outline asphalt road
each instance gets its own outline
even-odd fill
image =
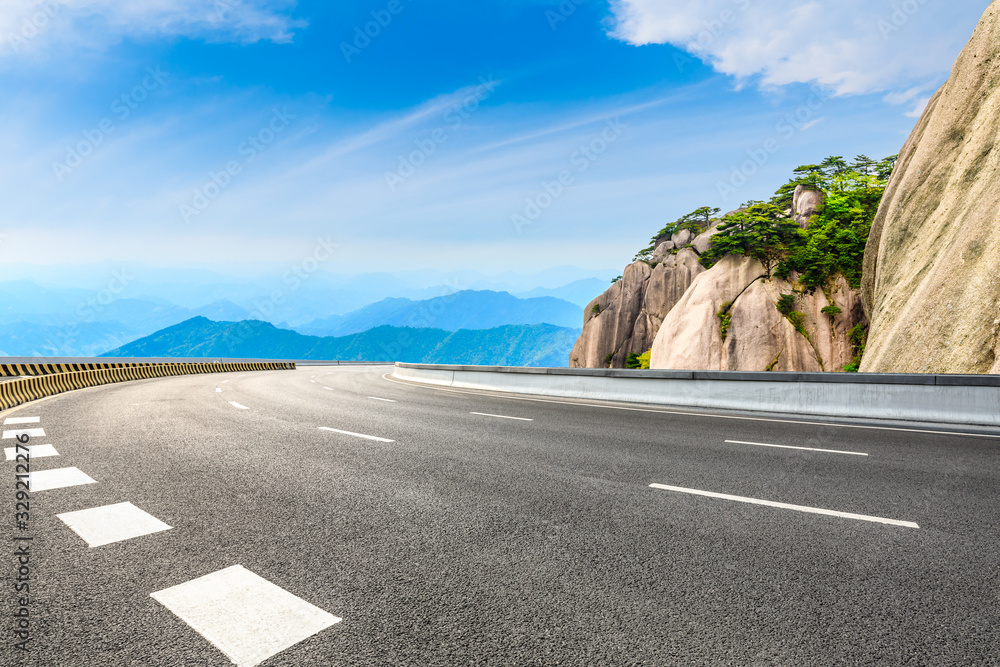
[[[76,467],[97,483],[32,492],[29,527],[15,530],[14,462],[6,462],[7,538],[30,536],[30,655],[14,649],[16,557],[8,546],[0,665],[193,666],[232,664],[213,633],[239,630],[238,613],[253,615],[253,594],[199,607],[200,620],[185,620],[152,595],[237,565],[341,622],[290,641],[266,665],[1000,665],[1000,439],[747,418],[569,401],[530,400],[412,386],[383,378],[390,368],[310,368],[293,371],[165,378],[89,389],[47,399],[1,414],[2,418],[39,417],[38,424],[3,428],[44,428],[31,444],[52,444],[60,456],[32,459],[32,472]],[[172,528],[92,548],[57,515],[128,502]],[[852,518],[658,488],[653,484],[859,515]],[[309,625],[275,605],[270,609],[296,628]],[[282,641],[256,630],[241,641]],[[877,518],[915,523],[920,527],[879,523]],[[194,598],[213,587],[197,581]],[[765,447],[744,442],[812,449]]]

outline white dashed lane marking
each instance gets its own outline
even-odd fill
[[[731,495],[657,484],[650,484],[651,488],[707,497],[792,510],[796,511],[885,524],[911,528],[919,528],[918,523],[850,513],[805,506],[795,505]]]
[[[45,431],[41,427],[36,429],[29,429],[11,430],[3,431],[2,439],[12,439],[24,435],[31,437],[45,437]]]
[[[394,440],[368,435],[325,427],[320,427],[320,430],[365,439],[386,443],[391,443],[395,442]]]
[[[4,422],[4,426],[10,425],[14,425],[35,424],[40,423],[40,417],[22,417],[20,418],[7,418]]]
[[[97,483],[93,479],[75,467],[33,472],[28,475],[28,484],[30,492],[37,492]]]
[[[210,642],[239,667],[255,667],[269,658],[343,620],[309,603],[242,567],[237,565],[150,595]]]
[[[170,526],[131,504],[124,503],[56,515],[93,548],[172,529]]]
[[[379,397],[369,396],[368,399],[384,402],[394,403],[398,402],[396,400],[380,398]]]
[[[333,391],[335,390],[333,388],[324,386],[323,388],[326,390]]]
[[[222,389],[220,388],[216,388],[215,391],[217,393],[221,393],[222,391]]]
[[[532,419],[524,418],[491,414],[487,413],[471,412],[469,413],[473,415],[484,416],[503,419],[523,421],[535,421]]]
[[[740,441],[726,440],[726,443],[748,445],[772,448],[778,448],[795,450],[810,451],[825,453],[840,454],[860,456],[870,456],[866,453],[838,450],[833,450],[794,446],[780,445],[760,443]]]
[[[248,410],[251,409],[238,403],[234,401],[230,401],[229,403],[234,407],[240,410]]]
[[[28,454],[30,459],[42,458],[58,456],[59,454],[52,445],[30,445],[21,449],[19,453],[24,454],[24,449],[28,449]],[[19,452],[16,447],[4,448],[7,461],[15,460]]]

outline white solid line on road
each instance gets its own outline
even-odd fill
[[[33,472],[28,475],[28,484],[30,492],[37,492],[97,483],[93,479],[75,467]]]
[[[234,663],[242,667],[255,667],[269,658],[343,620],[303,600],[241,566],[237,565],[155,593],[150,595],[220,650]]]
[[[866,453],[848,451],[823,449],[804,447],[780,445],[741,441],[726,440],[725,443],[759,446],[763,447],[778,448],[809,451],[860,456],[870,456]]]
[[[449,393],[485,396],[506,400],[536,402],[613,410],[708,418],[803,425],[912,433],[960,436],[978,438],[1000,439],[1000,435],[924,429],[918,429],[857,424],[851,424],[784,419],[694,412],[666,409],[632,407],[602,403],[595,399],[593,403],[519,396],[503,395],[497,391],[478,390],[480,391],[454,389],[424,384],[413,381],[405,381],[393,378],[390,372],[381,376],[384,381],[409,387]]]
[[[365,439],[386,443],[391,443],[395,442],[394,440],[362,434],[336,429],[325,427],[320,427],[319,430],[321,430]]]
[[[30,445],[25,448],[28,450],[29,459],[44,458],[49,457],[60,456],[52,445]],[[14,447],[4,449],[7,462],[15,460],[18,454],[18,449]],[[22,447],[21,453],[24,452]]]
[[[395,400],[382,398],[371,396],[367,397],[372,400],[380,401],[385,402],[396,403],[397,401]]]
[[[24,434],[30,437],[43,437],[46,435],[44,429],[40,428],[35,429],[26,429],[3,431],[2,439],[13,439]]]
[[[230,401],[229,403],[234,407],[240,410],[248,410],[251,409],[238,403],[234,401]]]
[[[4,422],[4,426],[10,425],[14,425],[33,424],[40,423],[40,417],[23,417],[21,418],[7,418]]]
[[[491,417],[511,420],[528,421],[535,421],[532,419],[524,418],[507,416],[476,412],[470,412],[470,414]]]
[[[172,529],[172,527],[127,502],[118,504],[56,515],[93,548]]]
[[[651,488],[733,501],[792,510],[802,512],[818,514],[911,528],[919,528],[918,524],[911,522],[857,514],[804,506],[795,505],[731,495],[657,484],[650,484]]]

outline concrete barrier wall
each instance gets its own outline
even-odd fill
[[[294,370],[296,366],[291,362],[240,362],[236,363],[181,363],[83,364],[100,366],[99,368],[66,372],[41,367],[52,365],[32,364],[15,364],[27,378],[0,382],[0,410],[5,410],[40,398],[78,389],[107,384],[159,377],[209,373],[278,370]]]
[[[705,372],[691,371],[641,371],[582,369],[542,369],[464,366],[438,366],[397,363],[393,377],[439,386],[497,391],[542,396],[644,403],[690,408],[738,410],[832,417],[848,417],[990,426],[1000,426],[1000,376]]]

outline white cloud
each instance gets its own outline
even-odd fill
[[[969,37],[984,9],[984,0],[840,0],[833,2],[805,0],[611,0],[614,23],[610,33],[615,37],[635,45],[669,43],[687,50],[723,73],[744,81],[753,78],[764,86],[778,86],[795,83],[818,83],[844,95],[917,88],[919,94],[940,83]],[[912,93],[906,101],[917,98]]]
[[[0,54],[40,53],[57,46],[100,48],[112,44],[124,37],[173,36],[191,36],[216,41],[254,42],[259,41],[287,42],[292,40],[294,30],[305,23],[290,18],[286,12],[294,3],[289,0],[0,0]]]

